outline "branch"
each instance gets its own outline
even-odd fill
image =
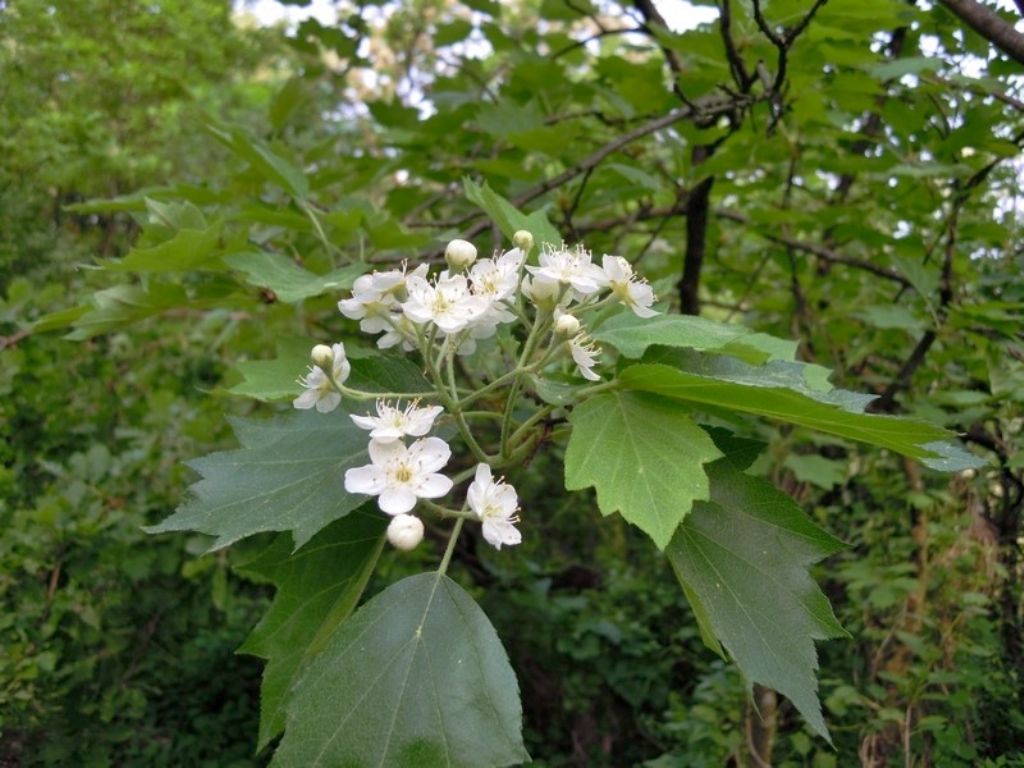
[[[757,97],[736,97],[728,99],[709,97],[695,101],[693,106],[682,107],[636,128],[610,141],[561,173],[529,188],[512,199],[513,206],[520,207],[592,169],[609,156],[631,143],[683,120],[707,118],[734,111],[757,101]],[[485,230],[490,225],[485,221],[480,221],[468,228],[462,236],[467,239],[471,239]],[[457,220],[461,224],[483,216],[485,212],[479,211]],[[438,255],[442,252],[438,250],[432,255]]]
[[[686,97],[679,82],[683,73],[682,63],[676,51],[662,44],[659,38],[659,34],[663,34],[669,31],[668,25],[651,0],[634,0],[634,5],[641,14],[644,21],[642,28],[652,38],[656,40],[673,74],[673,92],[687,106],[694,107],[693,103]],[[663,32],[653,29],[651,25],[660,27]]]
[[[731,0],[722,0],[720,7],[720,30],[726,55],[734,80],[742,92],[747,93],[756,78],[749,74],[745,65],[742,55],[738,52],[732,35],[731,22]]]
[[[787,236],[770,235],[754,230],[757,234],[772,242],[800,251],[814,255],[826,262],[845,265],[871,273],[909,288],[912,287],[910,281],[898,272],[862,259],[845,255],[825,246],[800,240]],[[750,220],[742,214],[724,209],[718,209],[714,212],[719,217],[752,227]]]
[[[647,204],[642,205],[631,213],[624,216],[603,219],[583,223],[576,228],[578,232],[583,233],[607,231],[625,225],[646,220],[667,218],[686,214],[688,207],[688,197],[684,191],[677,203],[670,207],[655,208]]]
[[[933,75],[921,74],[922,79],[949,87],[956,88],[984,97],[993,98],[1011,107],[1019,112],[1024,113],[1024,102],[1003,91],[991,90],[975,83],[962,83]]]
[[[870,405],[869,410],[878,413],[892,412],[895,408],[895,397],[898,392],[909,387],[913,374],[923,363],[928,352],[938,337],[935,329],[927,329],[896,376],[888,385],[879,398]],[[962,192],[955,197],[946,227],[946,243],[944,251],[944,260],[939,289],[939,305],[937,313],[937,324],[944,322],[948,308],[952,302],[954,295],[952,280],[953,276],[953,265],[957,242],[957,230],[961,208],[967,200],[967,192]]]
[[[713,174],[701,180],[691,191],[687,208],[686,235],[686,247],[684,259],[683,272],[677,286],[681,303],[682,314],[698,315],[700,311],[699,292],[699,284],[702,266],[706,248],[706,238],[711,191],[714,181]],[[712,147],[701,145],[694,147],[692,156],[694,168],[698,166],[714,152]]]
[[[779,92],[785,79],[788,65],[788,56],[789,50],[797,39],[807,28],[820,8],[824,5],[827,0],[816,0],[811,8],[798,24],[788,29],[784,28],[781,35],[773,29],[763,14],[760,0],[753,0],[753,11],[754,19],[759,29],[769,40],[778,51],[777,62],[777,71],[771,88],[772,92]]]
[[[974,0],[939,0],[943,5],[976,32],[1017,62],[1024,64],[1024,36],[992,10]]]

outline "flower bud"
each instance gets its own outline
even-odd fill
[[[522,291],[538,308],[551,310],[558,304],[561,292],[561,287],[559,283],[555,282],[527,278],[522,281]]]
[[[454,270],[464,270],[471,266],[477,258],[477,248],[466,240],[458,239],[453,239],[447,245],[445,251],[445,258],[449,266]]]
[[[528,255],[533,247],[534,243],[533,235],[529,231],[523,230],[519,230],[514,233],[512,240],[513,240],[514,245]]]
[[[566,313],[558,313],[556,309],[555,330],[559,335],[568,336],[574,336],[580,329],[581,325],[579,320],[573,315]]]
[[[323,344],[319,344],[314,346],[311,352],[311,360],[315,366],[327,370],[331,370],[334,362],[334,355],[331,347]]]
[[[399,550],[407,551],[413,549],[422,541],[424,534],[424,525],[420,519],[412,515],[402,514],[393,517],[387,529],[387,537],[390,543]]]

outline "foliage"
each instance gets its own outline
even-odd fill
[[[528,228],[539,242],[564,238],[637,260],[672,308],[705,313],[699,322],[670,312],[646,327],[626,315],[594,319],[594,337],[619,355],[618,389],[587,396],[569,375],[523,379],[526,400],[508,412],[519,425],[548,407],[542,451],[518,458],[532,463],[515,477],[529,525],[523,552],[484,554],[474,535],[455,546],[452,575],[479,600],[507,646],[524,698],[526,747],[543,764],[844,764],[859,756],[865,763],[1013,764],[1024,726],[1021,722],[1020,441],[1022,392],[1019,224],[1012,198],[1021,130],[1015,65],[943,8],[884,1],[803,7],[777,0],[762,8],[723,4],[714,20],[682,33],[668,30],[654,5],[419,3],[373,12],[358,6],[333,28],[305,21],[289,40],[298,63],[261,120],[208,121],[209,136],[231,155],[193,186],[174,184],[72,209],[143,233],[121,260],[104,247],[79,306],[43,317],[33,331],[68,328],[74,339],[134,339],[187,317],[239,371],[204,383],[267,401],[296,394],[293,338],[360,342],[333,303],[357,275],[404,258],[435,261],[455,233],[500,248],[516,229]],[[748,484],[786,524],[776,533],[781,550],[792,553],[794,531],[813,531],[798,556],[774,559],[772,575],[805,597],[779,618],[802,628],[799,674],[785,675],[743,644],[749,634],[694,561],[748,563],[760,530],[736,498]],[[647,442],[602,440],[596,466],[580,459],[588,428],[598,441],[612,401],[645,410],[652,431],[674,423],[659,445],[688,434],[676,479]],[[839,632],[805,569],[836,548],[823,527],[851,545],[817,575],[850,639],[821,644],[821,699],[836,751],[805,733],[785,702],[754,682],[776,685],[816,727],[811,640]],[[716,490],[717,453],[704,437],[725,428],[769,445],[750,470]],[[639,523],[663,546],[683,521],[666,554],[685,582],[693,613],[684,606],[663,557],[614,518],[599,521],[588,496],[548,497],[563,471],[570,487],[596,486],[599,509]],[[366,594],[378,593],[333,635],[344,640],[404,577],[437,563],[425,553],[405,560],[385,556]],[[990,462],[949,479],[889,453],[894,451],[951,471],[972,465],[945,430],[963,434]],[[645,468],[654,461],[659,473],[648,507],[615,468]],[[468,373],[488,382],[502,375],[497,356],[475,358]],[[771,585],[734,569],[749,604]],[[699,636],[737,661],[746,679],[697,646]],[[236,529],[220,543],[262,530],[292,530],[294,520]],[[813,525],[785,502],[773,483],[813,512]],[[724,514],[744,520],[740,533],[715,531]],[[285,731],[282,755],[298,749],[293,720]],[[318,517],[303,538],[356,505]],[[514,352],[522,337],[498,337],[500,354]],[[300,544],[284,533],[267,552]],[[313,693],[295,693],[302,709],[314,709]],[[19,446],[5,464],[19,461],[32,446]],[[201,492],[176,518],[205,503]],[[131,177],[113,196],[146,182]],[[96,455],[72,466],[84,476]],[[276,342],[282,362],[264,361]]]

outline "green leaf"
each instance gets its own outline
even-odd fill
[[[312,662],[293,690],[285,735],[271,765],[281,768],[315,768],[319,766],[379,766],[473,768],[515,765],[530,760],[521,739],[521,707],[516,678],[493,627],[478,606],[458,585],[438,572],[407,577],[371,600],[338,629],[321,655]]]
[[[221,223],[217,221],[204,229],[181,229],[169,240],[149,248],[134,248],[121,260],[105,259],[98,260],[101,265],[110,270],[117,271],[148,272],[184,272],[204,266],[214,258],[220,235]]]
[[[232,422],[243,448],[215,453],[188,463],[203,478],[191,486],[193,496],[161,523],[147,529],[150,533],[189,530],[217,537],[211,549],[219,549],[250,535],[266,531],[292,531],[297,548],[331,522],[348,514],[367,499],[363,495],[351,495],[344,490],[344,472],[349,468],[369,464],[366,434],[352,423],[342,405],[335,413],[321,414],[314,411],[295,411],[271,421],[242,420]]]
[[[752,331],[742,326],[719,323],[701,317],[686,315],[661,314],[651,318],[641,318],[630,312],[622,312],[602,325],[592,334],[595,340],[609,344],[627,357],[640,358],[653,345],[684,348],[728,354],[757,365],[770,360],[794,360],[798,343]]]
[[[276,184],[296,198],[305,199],[309,193],[309,182],[302,170],[265,146],[247,136],[240,129],[224,128],[210,124],[206,129],[219,141],[239,157],[247,161],[261,177]]]
[[[329,525],[298,551],[294,553],[291,536],[280,534],[266,549],[237,569],[244,575],[272,582],[278,588],[272,605],[238,651],[267,660],[261,687],[261,711],[258,750],[284,730],[287,695],[306,663],[320,652],[338,626],[352,613],[374,569],[385,539],[386,516],[373,509],[363,508]]]
[[[296,397],[301,392],[301,388],[297,383],[297,379],[305,373],[310,365],[310,353],[315,342],[299,338],[286,338],[277,341],[277,357],[271,360],[253,360],[238,362],[235,367],[242,375],[245,380],[227,390],[230,394],[266,401]]]
[[[408,358],[383,355],[375,351],[369,352],[357,349],[351,349],[348,355],[352,370],[346,385],[361,391],[388,393],[418,393],[433,392],[434,388],[424,377],[421,367]]]
[[[791,470],[798,481],[811,483],[823,489],[828,490],[835,486],[843,483],[846,479],[846,466],[845,462],[834,461],[817,454],[802,455],[798,454],[791,454],[784,460],[784,466]]]
[[[97,292],[90,297],[88,307],[78,307],[41,318],[39,330],[59,327],[57,322],[73,321],[74,329],[65,337],[72,340],[81,340],[112,331],[172,309],[186,308],[199,309],[222,307],[228,303],[226,286],[214,284],[195,287],[190,295],[181,284],[151,282],[146,289],[127,284],[114,286]]]
[[[868,73],[881,80],[896,79],[908,74],[919,75],[924,72],[934,72],[941,68],[942,61],[934,57],[907,57],[872,65],[865,68]]]
[[[869,398],[843,390],[818,391],[801,385],[794,364],[772,363],[762,368],[751,368],[737,361],[712,357],[680,356],[689,369],[685,370],[661,364],[632,365],[621,372],[619,381],[628,389],[647,391],[678,400],[763,416],[834,435],[888,448],[908,457],[920,459],[940,458],[945,454],[934,445],[948,440],[954,436],[940,427],[915,419],[862,413]]]
[[[537,248],[544,243],[559,245],[562,241],[561,235],[549,221],[542,211],[535,211],[529,215],[522,214],[507,200],[493,191],[487,184],[480,185],[465,177],[463,183],[466,197],[485,211],[498,226],[507,239],[511,239],[517,230],[526,230],[533,234]]]
[[[79,319],[93,310],[90,305],[78,305],[46,314],[42,316],[31,325],[33,333],[39,333],[62,329],[74,324]]]
[[[608,392],[591,398],[575,408],[569,418],[572,430],[565,456],[565,478],[568,491],[595,486],[599,508],[606,517],[617,511],[651,537],[660,549],[664,549],[695,500],[708,499],[708,481],[702,465],[723,455],[709,436],[691,420],[687,410],[669,400],[633,392]]]
[[[906,330],[912,332],[920,332],[925,324],[918,318],[905,306],[887,304],[889,305],[874,305],[865,307],[856,314],[874,327],[882,329],[889,329]]]
[[[714,634],[738,665],[749,682],[771,687],[789,698],[815,732],[829,739],[817,696],[815,639],[847,636],[833,615],[827,599],[808,574],[808,567],[843,547],[841,543],[813,524],[789,497],[761,479],[748,476],[723,461],[710,464],[707,469],[711,482],[711,501],[697,503],[665,551],[705,632]]]
[[[201,210],[190,201],[163,201],[146,197],[145,202],[146,208],[150,214],[150,219],[176,232],[187,229],[200,230],[207,228],[207,221]]]
[[[313,100],[309,85],[305,78],[298,76],[289,79],[274,96],[269,107],[268,113],[274,132],[280,132],[285,127],[292,116],[299,109],[308,105]]]
[[[304,269],[283,255],[269,252],[234,253],[223,259],[230,266],[244,273],[246,282],[252,285],[272,290],[282,302],[295,302],[331,291],[350,288],[355,279],[367,271],[367,266],[359,263],[349,265],[324,275],[316,275]]]

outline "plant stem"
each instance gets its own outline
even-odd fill
[[[536,412],[513,432],[508,441],[509,446],[514,446],[517,442],[519,438],[537,423],[549,415],[554,410],[555,406],[547,405]]]
[[[438,569],[439,576],[443,575],[447,572],[457,540],[461,531],[465,518],[459,517],[456,521],[451,534],[444,554],[440,565]]]
[[[576,394],[580,398],[595,394],[607,390],[616,388],[619,386],[619,382],[616,378],[609,381],[582,388]]]
[[[446,371],[451,392],[450,396],[445,396],[448,407],[455,419],[461,434],[477,461],[488,463],[490,458],[475,439],[465,418],[458,400],[454,368],[454,350],[449,348],[446,360]]]
[[[475,514],[464,509],[458,510],[452,509],[436,503],[428,499],[420,499],[419,504],[428,509],[445,518],[457,517],[460,518],[475,518]]]
[[[300,206],[310,220],[321,242],[327,251],[330,259],[332,268],[337,268],[337,263],[336,257],[337,251],[326,235],[319,220],[318,215],[310,204],[306,202],[302,202]]]

